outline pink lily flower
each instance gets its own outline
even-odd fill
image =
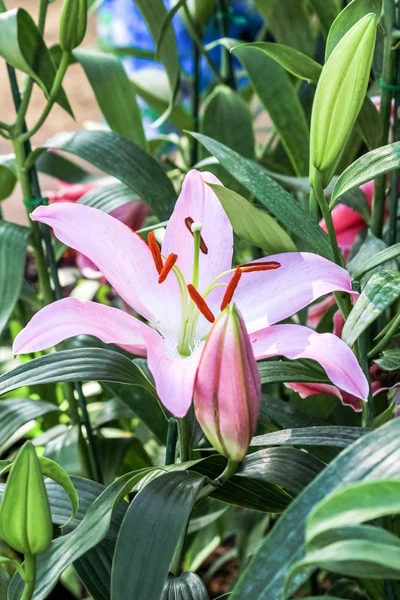
[[[149,208],[143,201],[139,201],[129,202],[111,211],[110,215],[129,226],[131,229],[136,230],[141,228],[145,219],[151,213]],[[97,188],[100,184],[71,184],[61,181],[59,183],[60,187],[56,192],[52,191],[47,193],[50,204],[62,202],[76,202],[90,191]],[[76,264],[80,271],[89,277],[99,277],[99,271],[94,263],[82,253],[77,253],[76,260]]]
[[[234,461],[240,462],[246,454],[251,440],[255,434],[261,399],[261,381],[249,336],[243,319],[234,305],[228,305],[215,322],[208,336],[201,356],[194,387],[194,395],[193,400],[196,417],[208,439],[219,453]]]
[[[351,280],[346,270],[317,255],[297,252],[274,255],[232,269],[233,231],[227,216],[213,191],[205,182],[220,183],[212,174],[192,171],[185,178],[182,190],[167,226],[161,250],[151,234],[148,245],[125,225],[104,212],[83,205],[63,203],[37,208],[30,217],[51,226],[56,236],[64,243],[89,257],[125,302],[148,321],[148,325],[121,310],[92,302],[81,302],[72,298],[62,299],[44,308],[36,314],[14,341],[14,354],[43,350],[79,334],[94,335],[106,343],[114,343],[140,356],[146,356],[160,399],[167,409],[177,417],[183,417],[191,405],[195,377],[205,340],[216,317],[232,299],[243,316],[256,359],[283,356],[291,359],[310,358],[319,362],[335,385],[364,400],[368,394],[368,384],[351,350],[337,337],[331,334],[318,334],[309,328],[296,325],[275,325],[291,316],[318,298],[336,290],[351,293]]]

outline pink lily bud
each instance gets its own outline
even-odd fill
[[[235,306],[230,303],[215,322],[209,334],[200,359],[194,387],[194,405],[196,416],[206,436],[219,453],[234,461],[241,461],[245,456],[251,440],[255,432],[260,407],[261,393],[261,382],[252,347],[243,318]]]

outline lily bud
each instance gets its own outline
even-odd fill
[[[175,600],[179,598],[187,600],[209,600],[209,596],[206,588],[203,582],[199,576],[192,572],[184,572],[178,577],[176,577],[169,575],[165,584],[161,600]]]
[[[213,12],[215,4],[214,0],[188,0],[186,5],[192,19],[196,24],[199,30],[203,31]],[[184,9],[180,9],[179,14],[186,28],[190,32],[191,30],[191,24],[188,20]],[[173,6],[177,4],[178,0],[173,0]]]
[[[87,20],[88,4],[87,0],[64,0],[60,22],[59,38],[61,49],[65,52],[70,52],[74,49],[79,46],[83,39],[87,28]]]
[[[209,334],[201,356],[194,387],[194,405],[196,416],[207,438],[219,453],[234,461],[241,461],[246,454],[251,439],[255,432],[259,412],[261,395],[261,382],[250,340],[243,319],[234,305],[228,305],[215,322]]]
[[[310,136],[311,140],[311,167],[317,168],[320,172],[331,171],[336,167],[346,143],[350,135],[364,100],[368,84],[375,43],[377,19],[375,14],[371,13],[363,17],[347,32],[334,49],[328,60],[324,66],[318,83],[312,111]]]
[[[30,442],[26,442],[19,452],[11,468],[3,497],[0,504],[0,537],[15,550],[23,554],[37,555],[48,547],[52,539],[53,529],[49,503],[41,469],[34,447]]]

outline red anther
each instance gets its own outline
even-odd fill
[[[200,235],[200,249],[202,253],[207,255],[208,253],[208,248],[204,241],[204,240],[201,234]],[[192,231],[191,226],[194,222],[193,218],[189,216],[185,218],[185,225],[192,235],[194,235]]]
[[[207,320],[211,323],[215,322],[215,318],[202,296],[200,294],[192,284],[188,284],[187,287],[190,296],[193,301],[196,305],[199,310]]]
[[[168,256],[160,273],[159,272],[159,276],[158,283],[160,284],[164,282],[175,264],[178,257],[178,255],[173,253]]]
[[[242,274],[240,267],[238,266],[235,271],[227,287],[219,310],[223,311],[230,302],[231,302],[234,292],[236,289]]]
[[[158,274],[160,275],[163,268],[163,262],[161,252],[159,247],[155,239],[153,231],[148,234],[148,245],[151,252]]]
[[[266,261],[262,262],[252,262],[244,264],[238,265],[242,269],[244,273],[260,271],[265,271],[274,270],[280,268],[281,264],[275,261]]]

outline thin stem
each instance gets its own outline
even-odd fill
[[[165,465],[174,464],[175,460],[177,440],[177,422],[175,418],[171,417],[168,421],[168,425],[166,445],[166,450]]]
[[[368,382],[368,387],[369,391],[368,396],[368,403],[362,402],[362,425],[365,427],[375,416],[375,409],[374,402],[371,391],[369,367],[367,351],[367,343],[366,332],[364,331],[359,337],[356,344],[356,355],[361,367]],[[358,281],[353,281],[353,287],[354,291],[360,292],[360,285]]]
[[[321,174],[316,168],[313,173],[313,178],[311,183],[313,192],[318,203],[327,228],[330,242],[335,261],[340,266],[344,266],[343,258],[339,248],[331,214],[323,191]]]
[[[385,30],[383,59],[381,96],[380,111],[382,123],[382,137],[379,145],[382,146],[388,144],[390,125],[391,112],[392,90],[387,88],[393,83],[393,60],[392,37],[394,14],[394,0],[384,0],[383,22]],[[377,237],[381,238],[383,229],[386,183],[386,175],[381,175],[375,179],[374,194],[374,198],[371,221],[371,231]]]
[[[29,600],[33,597],[36,580],[36,556],[29,554],[25,554],[25,560],[24,564],[25,570],[25,581],[24,590],[22,595],[21,600]]]
[[[99,483],[103,483],[101,467],[97,451],[95,438],[93,432],[87,408],[86,400],[82,391],[82,387],[80,383],[75,383],[75,388],[78,395],[79,405],[82,416],[82,422],[85,428],[89,458],[94,477],[95,480]]]
[[[186,462],[191,460],[191,433],[189,423],[187,417],[184,417],[177,419],[178,431],[180,454],[180,462]]]
[[[227,85],[235,90],[236,86],[233,63],[233,58],[228,48],[222,47],[221,50],[221,73]],[[229,27],[230,13],[229,0],[218,0],[218,6],[219,8],[218,15],[220,30],[220,34],[223,39],[229,37]]]
[[[240,463],[240,462],[229,459],[228,458],[228,462],[223,472],[214,480],[209,484],[205,486],[199,493],[196,500],[196,505],[205,499],[219,487],[223,486],[236,472]]]
[[[39,119],[32,129],[18,136],[18,140],[24,142],[30,139],[42,126],[47,118],[54,104],[61,89],[63,80],[68,68],[70,56],[68,52],[64,52],[61,59],[49,96],[47,103]]]

